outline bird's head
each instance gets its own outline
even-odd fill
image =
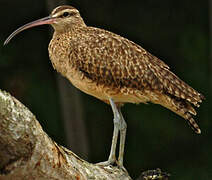
[[[71,6],[67,6],[67,5],[65,6],[60,6],[54,9],[50,15],[50,16],[53,20],[53,22],[51,24],[56,31],[63,31],[68,29],[68,30],[74,27],[84,26],[85,25],[83,20],[80,15],[79,11],[75,8]]]
[[[11,39],[20,32],[27,29],[37,26],[47,24],[51,24],[56,32],[61,32],[69,30],[75,27],[85,26],[84,22],[80,15],[79,11],[75,8],[71,6],[65,5],[62,6],[56,7],[51,13],[49,16],[42,18],[32,22],[26,24],[22,26],[16,30],[5,40],[4,45],[8,44]]]

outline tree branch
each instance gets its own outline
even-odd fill
[[[97,165],[86,162],[69,150],[56,144],[43,130],[36,118],[25,106],[9,94],[0,90],[0,180],[7,180],[14,179],[18,180],[29,179],[59,179],[57,180],[76,179],[85,180],[87,179],[98,180],[102,179],[109,180],[115,179],[130,180],[128,173],[116,167],[109,166],[107,167],[101,167]]]

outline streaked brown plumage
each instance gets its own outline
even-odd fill
[[[198,106],[202,102],[203,96],[181,80],[174,74],[170,71],[168,66],[156,57],[152,55],[141,47],[129,40],[120,36],[102,29],[86,26],[80,16],[78,20],[77,23],[75,22],[69,27],[67,32],[57,32],[57,27],[54,28],[56,30],[49,46],[49,52],[53,65],[62,75],[66,77],[78,88],[86,93],[91,95],[103,101],[108,102],[108,97],[112,97],[116,103],[141,103],[152,102],[163,106],[171,110],[186,119],[194,130],[200,134],[200,130],[190,114],[196,115],[196,112],[191,104]],[[52,14],[60,13],[70,7],[60,7],[55,9]],[[79,15],[77,11],[75,15]]]
[[[75,86],[84,92],[97,98],[109,104],[111,98],[118,107],[125,103],[145,103],[150,102],[162,105],[186,119],[197,134],[201,132],[197,124],[191,116],[196,114],[196,110],[191,106],[193,105],[198,107],[204,97],[176,76],[163,61],[152,55],[141,47],[133,42],[127,39],[108,31],[102,29],[86,26],[78,11],[74,7],[68,6],[61,6],[54,9],[50,15],[51,21],[42,24],[51,24],[55,31],[52,39],[49,45],[49,52],[50,58],[55,69],[68,79]],[[9,41],[16,32],[7,40]],[[17,32],[27,28],[24,27]],[[25,27],[32,27],[31,24]],[[37,22],[33,24],[39,25]]]

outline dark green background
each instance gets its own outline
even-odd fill
[[[210,30],[209,1],[173,0],[154,1],[150,0],[118,1],[110,0],[71,0],[67,3],[78,8],[87,25],[99,27],[112,31],[134,41],[161,59],[170,66],[172,71],[197,90],[205,95],[206,99],[198,110],[197,120],[202,130],[202,135],[196,135],[187,124],[185,120],[166,109],[160,106],[151,104],[147,105],[137,105],[129,104],[125,105],[122,111],[128,125],[126,144],[125,165],[132,177],[138,177],[143,170],[159,168],[170,173],[173,180],[212,180],[212,174],[212,133],[211,129],[212,121],[210,117],[211,109],[210,70]],[[66,145],[63,123],[59,101],[58,87],[56,81],[57,74],[53,69],[49,60],[47,49],[50,38],[49,33],[50,27],[44,26],[25,31],[14,38],[7,47],[3,47],[3,42],[9,34],[19,26],[47,15],[47,3],[43,0],[34,0],[30,1],[24,0],[14,1],[0,0],[0,7],[0,88],[9,92],[27,106],[37,117],[45,131],[56,141],[62,145]],[[106,160],[109,154],[113,127],[111,110],[109,106],[92,97],[81,93],[83,98],[84,117],[88,134],[89,153],[88,161],[95,162]]]

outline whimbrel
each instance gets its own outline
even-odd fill
[[[53,37],[49,45],[49,54],[53,67],[66,78],[76,87],[82,91],[103,101],[111,105],[114,116],[114,128],[111,148],[109,157],[107,161],[100,163],[100,165],[108,165],[116,162],[120,167],[123,167],[123,160],[126,131],[127,126],[120,109],[123,104],[128,103],[145,103],[150,102],[164,106],[187,120],[187,121],[197,134],[201,133],[200,129],[192,117],[196,112],[192,105],[198,107],[204,97],[170,71],[168,66],[162,61],[148,52],[140,46],[129,40],[111,32],[98,28],[87,26],[84,22],[78,10],[71,6],[59,6],[53,10],[49,16],[27,24],[14,31],[3,44],[6,44],[18,33],[24,30],[38,25],[49,24],[54,28],[54,32]],[[115,156],[117,141],[120,132],[120,141],[119,154],[117,162]]]

